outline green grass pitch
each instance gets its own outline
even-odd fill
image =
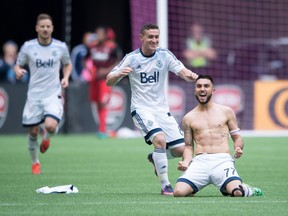
[[[209,215],[234,216],[239,215],[284,216],[288,215],[288,159],[287,155],[288,149],[288,137],[254,138],[244,137],[245,145],[244,154],[242,158],[236,161],[236,167],[239,174],[246,183],[259,187],[264,191],[265,195],[261,197],[237,198],[223,197],[217,189],[211,185],[205,188],[194,197],[180,198],[169,197],[160,195],[160,186],[151,165],[146,158],[152,147],[145,144],[142,138],[132,139],[115,139],[99,140],[93,135],[58,135],[53,137],[50,149],[44,154],[39,153],[42,167],[42,174],[36,176],[31,174],[31,163],[27,148],[27,135],[0,135],[0,216],[37,215],[58,216],[69,215],[98,215],[135,216],[147,215],[152,216]],[[51,187],[66,184],[74,184],[79,190],[79,194],[36,194],[36,189],[45,186]],[[181,172],[176,170],[178,159],[169,160],[169,173],[170,181],[174,185]]]

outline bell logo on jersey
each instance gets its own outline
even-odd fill
[[[49,59],[48,61],[43,61],[40,59],[36,59],[36,67],[39,68],[43,67],[44,68],[52,68],[53,66],[53,62],[54,64],[53,59]]]
[[[147,73],[143,72],[140,73],[140,79],[141,83],[154,83],[159,82],[159,71],[154,71],[153,75],[148,76]]]

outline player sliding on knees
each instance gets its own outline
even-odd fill
[[[263,196],[261,189],[253,187],[243,183],[236,170],[233,159],[229,152],[229,137],[231,136],[234,143],[234,158],[238,158],[242,157],[244,144],[238,127],[235,113],[229,107],[217,104],[210,100],[215,90],[212,77],[208,75],[199,75],[195,84],[195,96],[198,101],[198,105],[184,116],[182,124],[183,124],[185,147],[182,158],[178,165],[178,170],[185,171],[177,181],[174,191],[174,197],[181,197],[193,195],[209,184],[213,184],[220,190],[223,195],[229,195],[234,197]]]

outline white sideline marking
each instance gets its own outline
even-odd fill
[[[137,204],[135,205],[142,204],[151,204],[155,205],[164,204],[226,204],[231,203],[229,204],[240,203],[270,203],[268,204],[275,203],[287,203],[288,201],[288,200],[272,200],[274,201],[268,200],[249,200],[235,201],[237,200],[231,201],[201,201],[194,199],[196,198],[191,198],[191,201],[173,201],[147,202],[135,202],[137,201],[129,202],[130,201],[124,202],[92,202],[78,203],[80,202],[74,203],[58,203],[60,202],[54,203],[37,203],[33,204],[19,203],[0,203],[0,206],[46,206],[51,205],[51,204],[60,206],[63,205],[80,205],[78,204],[85,205],[126,205]],[[248,199],[250,198],[245,198]]]

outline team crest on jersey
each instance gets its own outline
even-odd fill
[[[152,120],[148,120],[147,124],[148,126],[152,126],[153,125],[153,121]]]
[[[57,51],[55,50],[50,54],[55,57],[56,55],[57,57]]]
[[[5,90],[6,89],[4,89],[0,87],[0,128],[2,127],[5,122],[7,116],[8,108],[8,96]]]
[[[163,64],[159,59],[156,64],[156,65],[158,68],[162,68]]]

